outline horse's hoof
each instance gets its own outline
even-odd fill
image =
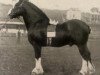
[[[79,75],[83,75],[80,73],[79,71]]]
[[[86,75],[86,72],[80,71],[79,70],[79,75]]]
[[[32,75],[43,75],[44,72],[43,69],[38,69],[34,68],[32,72]]]
[[[95,73],[95,69],[91,69],[90,71],[89,69],[89,74],[92,75],[96,74]]]
[[[95,74],[95,70],[93,70],[86,72],[81,71],[80,70],[79,75],[94,75]]]
[[[94,75],[95,74],[95,70],[90,70],[89,73],[90,75]]]
[[[44,75],[42,74],[37,74],[33,72],[32,73],[31,75]]]
[[[31,75],[38,75],[36,73],[32,72]]]

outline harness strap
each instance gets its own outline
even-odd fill
[[[47,30],[47,45],[50,46],[51,46],[52,42],[52,38],[56,37],[56,26],[54,25],[48,25]]]
[[[48,37],[47,40],[47,46],[51,46],[52,41],[51,43],[52,40],[52,37]]]

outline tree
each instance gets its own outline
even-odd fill
[[[99,12],[99,8],[95,7],[94,7],[92,8],[91,9],[91,10],[93,13],[96,12],[98,13]]]

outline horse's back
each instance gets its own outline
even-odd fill
[[[84,22],[80,20],[74,19],[73,20],[69,20],[69,21],[63,23],[62,25],[65,24],[63,25],[67,25],[68,28],[71,32],[71,30],[74,31],[78,31],[78,30],[86,32],[88,34],[89,34],[91,30],[89,26]]]
[[[89,26],[85,23],[83,21],[74,19],[75,20],[70,20],[61,24],[57,25],[56,30],[56,36],[53,40],[53,44],[58,45],[59,44],[60,45],[61,43],[61,46],[65,45],[69,44],[67,45],[79,44],[83,44],[87,43],[88,38],[90,31],[90,30]]]

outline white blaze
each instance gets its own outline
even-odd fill
[[[8,12],[8,16],[10,14],[12,9],[11,8]]]

